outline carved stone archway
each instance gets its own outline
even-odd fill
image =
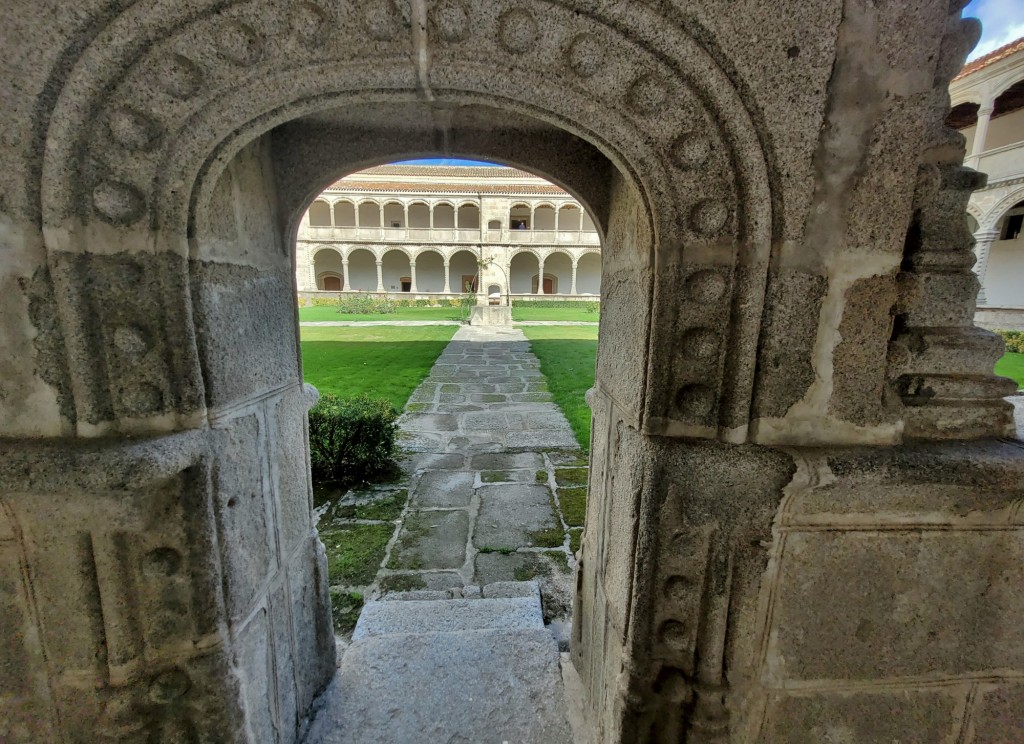
[[[944,90],[977,33],[947,2],[865,8],[826,2],[798,13],[773,13],[752,60],[741,14],[724,4],[698,18],[682,4],[505,0],[142,2],[105,17],[88,10],[39,90],[32,120],[39,146],[28,147],[17,235],[24,237],[25,346],[34,349],[31,372],[12,366],[44,395],[4,397],[3,432],[16,442],[0,465],[4,495],[1,535],[17,566],[10,587],[29,661],[12,712],[41,722],[41,738],[116,738],[132,732],[220,741],[292,741],[334,669],[322,547],[312,526],[304,416],[312,397],[301,385],[290,248],[302,211],[330,181],[374,163],[423,155],[472,156],[523,167],[565,187],[594,215],[606,247],[588,517],[579,571],[572,653],[603,741],[758,741],[838,727],[856,741],[880,741],[924,718],[897,705],[928,687],[969,723],[984,717],[978,680],[997,688],[1022,663],[1004,650],[1022,646],[1008,621],[978,642],[979,618],[1015,617],[1014,597],[974,590],[1018,577],[1004,559],[1018,549],[1020,452],[988,438],[1009,433],[1003,383],[992,377],[993,337],[970,327],[973,289],[962,209],[975,182],[940,125],[948,107]],[[933,595],[908,591],[966,575],[956,617]],[[922,530],[934,528],[939,560],[911,558]],[[896,595],[918,612],[910,635],[885,603]],[[910,556],[912,578],[886,570],[891,555]],[[907,435],[920,440],[983,439],[972,445],[904,444]],[[935,658],[901,644],[937,637]]]

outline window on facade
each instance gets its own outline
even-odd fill
[[[310,207],[308,213],[310,226],[331,226],[331,211],[329,206],[326,202],[316,201]]]
[[[556,213],[554,207],[547,205],[539,205],[534,211],[534,229],[540,231],[552,231],[556,229]]]
[[[479,229],[480,221],[479,208],[474,204],[465,204],[459,207],[457,216],[459,229]]]
[[[404,206],[400,203],[394,202],[390,202],[384,205],[384,220],[386,225],[395,228],[403,226],[404,218]]]
[[[446,229],[451,229],[455,228],[455,211],[453,206],[449,204],[439,204],[434,207],[433,214],[433,224],[435,228]]]
[[[501,230],[501,220],[489,220],[488,223],[488,230]]]
[[[380,227],[380,206],[375,202],[363,202],[358,206],[359,223],[360,227]]]

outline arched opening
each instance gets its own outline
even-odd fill
[[[544,231],[548,232],[556,230],[556,212],[553,206],[544,204],[536,207],[534,211],[534,220],[533,229],[536,231]]]
[[[586,210],[583,210],[582,217],[582,230],[586,232],[596,232],[597,229],[591,216]]]
[[[976,233],[979,228],[979,224],[976,218],[972,214],[967,214],[966,218],[968,229],[972,234]]]
[[[388,228],[401,228],[405,226],[405,209],[402,203],[392,201],[385,203],[383,208],[384,222],[384,226]]]
[[[354,249],[348,253],[350,287],[347,289],[362,291],[377,291],[377,271],[375,255],[369,249]]]
[[[479,230],[480,226],[480,214],[479,207],[475,204],[463,204],[458,209],[458,228],[461,230]]]
[[[452,254],[449,263],[451,290],[455,293],[463,293],[476,292],[479,272],[478,257],[475,253],[467,250],[460,250]]]
[[[510,208],[509,217],[509,224],[510,230],[517,231],[531,230],[531,209],[529,205],[525,204],[515,204]]]
[[[1018,308],[1024,307],[1024,240],[1024,201],[1020,201],[1010,208],[996,223],[997,239],[991,243],[984,278],[984,290],[986,305],[993,307]]]
[[[557,276],[546,271],[543,276],[543,295],[553,295],[559,293],[558,289],[559,285]],[[541,294],[541,280],[539,274],[535,274],[531,279],[531,293],[536,294]]]
[[[500,220],[488,220],[488,230],[493,232],[500,231],[502,227],[502,224]]]
[[[435,229],[455,229],[455,209],[451,204],[445,203],[435,204],[433,211],[433,225]]]
[[[596,253],[585,253],[579,258],[577,268],[576,289],[578,294],[585,294],[599,296],[601,288],[601,256]]]
[[[1005,90],[995,99],[990,121],[983,148],[984,152],[1016,144],[1024,140],[1024,80],[1019,80]]]
[[[311,226],[331,226],[331,210],[329,205],[325,202],[318,200],[311,204],[308,211],[308,221]]]
[[[355,206],[352,202],[345,200],[335,202],[334,209],[334,224],[338,227],[352,227],[356,226],[356,217]]]
[[[501,305],[503,297],[501,286],[497,284],[489,284],[486,293],[487,294],[488,304],[494,306]]]
[[[339,291],[343,289],[342,284],[343,271],[342,256],[335,249],[320,249],[314,256],[314,271],[316,278],[317,288],[323,290]]]
[[[411,269],[409,256],[404,251],[398,250],[390,250],[383,254],[381,267],[384,289],[389,292],[411,292]]]
[[[515,294],[527,294],[536,292],[532,285],[532,277],[537,275],[539,268],[539,258],[527,249],[513,256],[510,263],[510,293]]]
[[[545,294],[570,294],[572,285],[572,259],[568,254],[561,252],[554,252],[546,256],[544,263],[545,280]],[[550,292],[547,286],[550,279]]]
[[[359,204],[358,209],[358,214],[359,226],[362,228],[375,228],[381,226],[381,212],[380,205],[374,201],[364,201]]]
[[[430,226],[430,208],[428,204],[424,202],[416,202],[409,205],[408,213],[409,215],[409,227],[413,229],[428,229]]]
[[[417,288],[418,292],[439,293],[444,290],[445,282],[444,261],[443,257],[439,252],[431,250],[424,250],[416,255],[416,266]]]
[[[580,231],[582,225],[581,218],[581,211],[576,205],[563,205],[558,212],[558,231],[565,231],[576,232]]]

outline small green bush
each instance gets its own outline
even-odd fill
[[[314,297],[312,300],[312,306],[338,306],[340,302],[340,298],[335,296],[336,297]]]
[[[310,455],[313,479],[317,481],[364,481],[391,469],[396,452],[396,440],[398,413],[387,400],[371,398],[367,395],[345,398],[323,393],[318,403],[309,412],[309,429]]]
[[[396,312],[399,303],[384,296],[368,294],[366,295],[352,296],[341,298],[337,301],[338,312],[342,314],[392,314]]]
[[[1005,343],[1006,352],[1020,353],[1024,353],[1024,331],[1014,330],[996,330],[995,332],[1001,336]]]

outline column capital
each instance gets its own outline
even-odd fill
[[[994,110],[994,103],[989,104],[984,106],[979,107],[978,114],[979,117],[984,116],[991,116]]]
[[[990,242],[994,240],[998,237],[1000,231],[995,228],[990,228],[992,229],[979,230],[973,234],[977,242]]]

